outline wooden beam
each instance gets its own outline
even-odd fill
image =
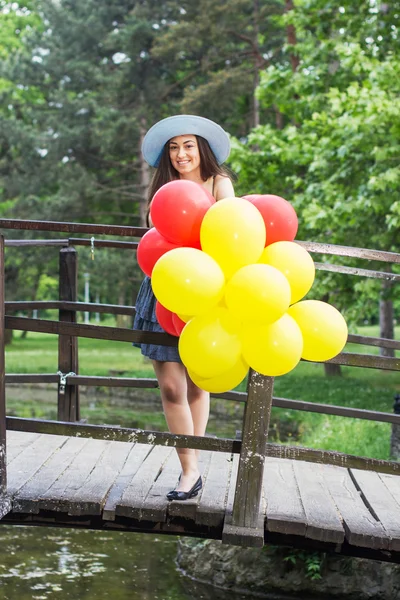
[[[70,436],[87,437],[97,439],[103,439],[111,441],[121,441],[135,443],[145,443],[155,445],[164,445],[176,448],[190,448],[213,451],[240,453],[241,441],[227,438],[216,438],[205,436],[186,436],[162,432],[125,428],[117,426],[107,426],[34,419],[27,419],[15,417],[6,417],[6,423],[9,430]]]
[[[87,338],[127,342],[148,343],[178,347],[178,338],[164,333],[142,331],[111,327],[63,322],[22,317],[5,316],[5,322],[6,328],[17,330],[56,334],[58,335],[62,334],[74,336],[79,336]]]
[[[250,369],[247,401],[245,407],[245,411],[243,423],[242,442],[232,515],[232,526],[242,528],[259,528],[259,512],[262,488],[263,474],[269,423],[272,404],[273,378],[264,376]]]
[[[332,255],[359,258],[399,264],[400,262],[400,254],[398,253],[382,251],[372,249],[368,249],[329,244],[315,242],[299,241],[295,241],[308,251],[312,253],[328,254]]]
[[[6,311],[13,311],[30,310],[34,309],[41,310],[54,309],[72,311],[82,311],[111,314],[116,314],[135,315],[136,312],[135,307],[126,305],[115,305],[95,303],[73,302],[58,300],[54,301],[9,301],[5,303]]]
[[[349,275],[380,279],[393,282],[400,281],[400,275],[389,272],[376,271],[372,270],[357,268],[348,267],[341,265],[332,264],[326,263],[320,263],[316,262],[314,263],[316,270],[341,273]]]
[[[388,348],[392,348],[400,350],[400,341],[384,338],[377,338],[368,336],[364,336],[352,334],[349,334],[347,341],[349,343],[354,343],[364,345],[368,345],[376,347]]]
[[[0,234],[0,518],[3,516],[2,503],[7,490],[6,448],[6,407],[5,384],[5,331],[4,322],[5,318],[4,299],[5,266],[4,259],[4,237]]]
[[[400,462],[389,461],[346,454],[338,452],[325,450],[321,450],[296,446],[291,446],[268,443],[266,449],[266,457],[283,458],[300,461],[325,464],[329,464],[346,468],[353,468],[368,471],[372,471],[390,474],[400,475]]]
[[[59,258],[59,299],[62,300],[76,302],[77,298],[77,286],[78,268],[77,263],[78,259],[76,250],[70,247],[60,249]],[[60,378],[58,389],[58,419],[62,421],[79,421],[80,416],[79,401],[79,387],[70,385],[67,380]],[[64,375],[71,373],[78,374],[78,339],[76,336],[64,335],[59,335],[58,352],[58,371]],[[76,312],[63,309],[59,309],[59,321],[74,324],[76,323]]]
[[[102,224],[87,224],[67,222],[40,221],[36,220],[0,219],[0,229],[24,230],[39,231],[48,231],[70,233],[86,233],[96,235],[114,235],[130,237],[142,237],[148,230],[148,228],[140,227],[119,226]]]

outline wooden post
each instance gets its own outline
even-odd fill
[[[5,280],[4,265],[4,237],[0,235],[0,512],[1,508],[2,498],[7,489],[6,456],[6,421],[5,398],[5,303],[4,284]]]
[[[273,393],[273,378],[264,376],[250,369],[247,403],[246,401],[243,424],[242,441],[232,518],[232,525],[236,527],[251,528],[260,527],[259,514],[263,479],[264,464]]]
[[[78,386],[69,385],[63,381],[62,377],[71,373],[78,374],[78,337],[74,337],[60,334],[59,339],[58,368],[60,373],[60,382],[58,388],[58,420],[75,422],[80,420],[79,394],[79,390]],[[59,300],[77,302],[77,254],[75,248],[69,247],[60,249],[59,266]],[[76,323],[76,311],[59,310],[59,321]]]
[[[5,386],[5,295],[4,291],[5,275],[4,250],[5,246],[4,241],[4,237],[0,234],[0,519],[10,511],[11,507],[11,502],[7,495],[7,474],[6,451],[6,409]]]

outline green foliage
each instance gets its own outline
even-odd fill
[[[285,548],[285,554],[283,557],[283,561],[295,568],[302,571],[306,577],[313,581],[322,579],[322,572],[324,561],[326,557],[325,553],[315,552],[293,548]]]
[[[293,203],[299,217],[298,239],[326,242],[336,244],[399,251],[400,210],[397,191],[400,181],[399,155],[400,91],[400,56],[396,34],[399,15],[394,3],[389,4],[387,10],[365,1],[356,4],[349,2],[331,2],[328,7],[323,1],[295,1],[295,8],[282,17],[281,26],[294,25],[298,42],[295,46],[287,47],[280,61],[268,67],[261,75],[258,97],[264,109],[277,105],[284,125],[280,129],[271,124],[262,125],[250,133],[246,143],[235,142],[232,155],[232,167],[239,175],[239,193],[274,193],[283,196]],[[362,319],[371,316],[371,299],[376,307],[380,288],[375,284],[354,282],[326,274],[322,282],[318,282],[313,291],[342,308],[353,305],[352,318],[366,306]],[[299,67],[294,71],[289,59],[294,52],[299,60]],[[351,266],[361,266],[360,262],[346,261]]]

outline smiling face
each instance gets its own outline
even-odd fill
[[[178,172],[181,178],[200,179],[200,155],[197,140],[195,135],[188,134],[174,137],[168,142],[169,154],[172,165]]]

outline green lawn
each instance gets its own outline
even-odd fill
[[[379,370],[342,367],[343,377],[325,377],[322,365],[301,362],[291,373],[275,379],[274,396],[388,412],[393,410],[394,395],[400,392],[400,376],[398,372],[387,372]],[[350,419],[274,408],[272,418],[277,439],[283,441],[317,448],[334,450],[378,458],[389,458],[391,425],[356,419]],[[151,363],[141,355],[140,350],[127,343],[79,338],[79,373],[89,375],[112,375],[121,374],[134,377],[154,377]],[[54,373],[58,370],[57,363],[58,338],[47,334],[29,333],[24,339],[19,332],[15,332],[14,340],[6,349],[6,373]],[[345,351],[376,353],[379,349],[352,344]],[[364,327],[357,332],[361,335],[378,336],[378,327]],[[92,410],[91,422],[104,422],[104,411],[100,410],[99,414]],[[108,422],[119,422],[119,411],[113,406],[112,413],[107,415]],[[154,427],[162,427],[162,415],[154,413]],[[228,403],[227,412],[235,413],[235,403]],[[151,411],[146,416],[146,426],[151,429]],[[129,421],[136,424],[136,414],[133,410]],[[34,409],[28,404],[23,404],[30,415]],[[245,381],[238,389],[245,390]],[[398,327],[396,334],[398,340],[400,331]],[[126,415],[126,408],[120,411]]]

